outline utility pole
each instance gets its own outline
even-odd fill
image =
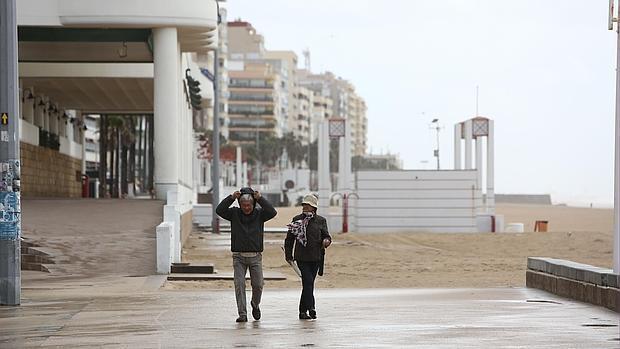
[[[613,23],[616,23],[617,47],[616,89],[615,122],[615,144],[614,167],[614,229],[613,252],[613,270],[615,274],[620,274],[620,138],[620,71],[617,69],[620,69],[620,27],[614,8],[614,0],[609,0],[609,29],[613,31]]]
[[[214,51],[214,77],[213,81],[214,95],[213,131],[212,147],[213,155],[212,188],[213,189],[212,202],[212,229],[213,233],[219,234],[220,230],[219,217],[216,212],[216,208],[220,200],[219,189],[220,167],[220,120],[219,115],[220,109],[219,104],[220,94],[219,55],[219,42],[217,47]],[[218,18],[217,35],[220,35],[220,22],[219,3],[217,3]]]
[[[2,206],[0,226],[0,305],[19,305],[21,298],[21,245],[20,241],[21,223],[20,185],[19,126],[18,81],[17,62],[18,61],[16,0],[5,0],[0,2],[0,172],[2,176],[0,180],[0,202]]]

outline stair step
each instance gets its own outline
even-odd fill
[[[55,262],[49,257],[45,255],[35,254],[22,254],[21,257],[22,262],[29,263],[50,264],[54,264]]]
[[[220,280],[234,280],[233,273],[219,273],[217,274],[170,274],[167,278],[167,280],[172,281],[197,281]],[[264,280],[275,281],[279,281],[286,280],[286,275],[276,272],[264,272]],[[250,279],[250,275],[246,275],[246,280]]]
[[[32,263],[22,262],[21,265],[21,270],[39,271],[44,272],[49,272],[48,268],[44,265],[37,263]]]
[[[171,273],[197,274],[214,274],[214,265],[212,264],[193,265],[189,264],[186,265],[182,264],[172,264],[171,267]]]

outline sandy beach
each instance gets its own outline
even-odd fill
[[[489,233],[467,234],[408,233],[390,234],[361,234],[357,233],[333,234],[334,243],[327,251],[325,275],[317,279],[317,286],[327,288],[435,287],[521,287],[525,285],[526,258],[531,255],[565,259],[607,268],[611,267],[612,260],[613,222],[612,210],[555,206],[503,204],[497,207],[498,214],[504,214],[507,222],[520,222],[525,224],[526,232],[521,234],[501,234]],[[184,260],[191,263],[212,262],[220,272],[232,272],[229,246],[209,246],[209,235],[195,234],[184,253]],[[281,248],[285,234],[268,234],[265,238],[264,267],[265,271],[275,271],[287,275],[287,281],[267,281],[266,287],[299,287],[299,280],[284,260]],[[202,288],[232,288],[232,281],[210,281],[206,282],[170,282],[165,286],[169,289]],[[300,208],[279,208],[277,217],[269,222],[269,226],[284,226]],[[532,232],[534,220],[549,220],[549,232]]]

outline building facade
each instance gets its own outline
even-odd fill
[[[352,155],[365,155],[367,148],[367,118],[366,113],[367,109],[364,99],[357,94],[353,85],[348,81],[336,76],[330,72],[319,74],[314,74],[306,70],[299,70],[297,74],[299,78],[298,82],[299,86],[305,87],[326,98],[331,99],[331,114],[329,117],[348,119],[350,124]]]
[[[229,141],[234,144],[250,144],[255,143],[260,134],[268,134],[278,137],[282,136],[283,125],[284,121],[280,112],[279,97],[279,75],[275,73],[271,65],[264,63],[247,63],[241,62],[235,66],[231,66],[229,72],[228,126],[229,132]]]

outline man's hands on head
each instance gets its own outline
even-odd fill
[[[240,191],[235,191],[235,192],[231,194],[234,199],[239,199],[239,198],[241,195]]]
[[[257,202],[262,196],[261,193],[258,191],[254,191],[254,198]]]

